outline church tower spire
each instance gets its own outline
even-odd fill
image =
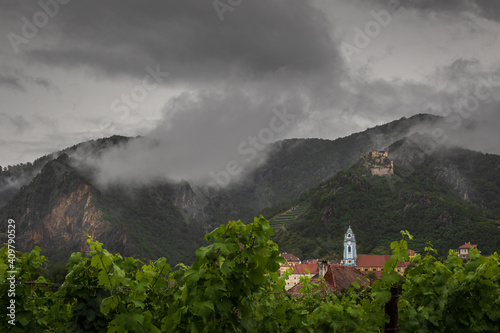
[[[344,238],[344,254],[343,265],[348,266],[356,266],[357,253],[356,250],[356,242],[354,233],[352,231],[351,227],[349,226]]]

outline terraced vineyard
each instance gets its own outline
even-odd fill
[[[289,210],[270,219],[270,224],[273,228],[274,229],[279,229],[283,228],[286,224],[295,220],[309,208],[309,205],[305,203],[302,203],[298,205]]]

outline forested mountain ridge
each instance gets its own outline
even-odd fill
[[[44,254],[60,253],[49,257],[64,260],[70,253],[81,248],[87,233],[104,243],[111,251],[146,259],[166,256],[171,263],[192,261],[194,249],[203,244],[203,234],[228,221],[241,219],[248,222],[266,207],[274,207],[263,211],[267,219],[284,209],[289,201],[311,201],[307,217],[311,220],[326,201],[315,202],[310,195],[318,186],[356,163],[361,152],[389,147],[390,155],[396,162],[396,173],[408,183],[414,181],[412,177],[428,174],[434,185],[461,200],[455,204],[461,207],[462,201],[485,209],[484,218],[498,219],[499,196],[495,171],[498,166],[498,156],[458,150],[440,149],[434,156],[446,155],[437,169],[427,170],[419,160],[412,158],[420,148],[415,148],[415,132],[428,133],[437,128],[447,128],[443,117],[428,115],[417,115],[410,118],[404,118],[335,140],[309,139],[292,139],[275,142],[267,147],[267,158],[265,162],[248,173],[244,179],[210,194],[188,180],[178,181],[159,181],[143,185],[121,183],[101,188],[94,183],[93,170],[87,166],[83,167],[79,162],[88,158],[97,158],[113,148],[123,146],[132,140],[143,139],[116,136],[82,143],[39,159],[35,162],[4,168],[0,174],[0,217],[4,220],[14,218],[23,237],[18,249],[27,251],[35,245],[40,245]],[[306,232],[309,228],[305,227],[291,235],[286,242],[280,241],[286,250],[293,243],[302,244],[305,238],[308,249],[301,245],[302,254],[322,254],[323,245]],[[385,240],[379,237],[370,250],[377,253],[377,243]],[[355,182],[372,178],[352,178]],[[480,159],[461,157],[478,155]],[[398,231],[403,227],[394,225],[394,230]],[[337,230],[327,235],[332,239]],[[411,135],[413,141],[402,140]],[[389,182],[383,180],[385,191]],[[393,199],[391,191],[387,198]],[[5,231],[2,223],[0,232]]]
[[[245,181],[239,182],[234,186],[229,186],[222,194],[228,193],[237,199],[239,192],[254,192],[260,199],[252,198],[254,204],[264,207],[269,203],[277,203],[289,200],[322,181],[334,175],[339,171],[347,168],[357,161],[360,151],[366,151],[372,149],[383,149],[392,143],[416,132],[428,132],[435,128],[448,128],[449,124],[442,117],[426,114],[420,114],[409,118],[403,118],[378,126],[334,140],[314,139],[288,139],[270,144],[267,148],[268,155],[265,163],[256,168],[246,177]],[[39,158],[32,163],[3,166],[0,170],[0,208],[8,202],[23,185],[27,185],[41,170],[45,164],[64,153],[70,157],[70,164],[82,173],[86,173],[79,161],[98,157],[114,147],[126,144],[131,141],[145,139],[141,137],[133,138],[115,135],[111,137],[83,142],[63,150]],[[253,187],[257,184],[258,190]]]
[[[275,240],[282,250],[307,258],[329,256],[338,259],[342,254],[344,232],[350,224],[356,235],[359,253],[388,254],[390,242],[398,238],[400,230],[409,230],[416,238],[409,244],[421,252],[429,240],[442,255],[468,241],[478,245],[484,253],[490,254],[500,249],[500,191],[497,185],[500,181],[500,156],[476,152],[456,147],[441,146],[426,154],[422,145],[426,138],[416,135],[397,142],[389,147],[389,157],[394,159],[395,173],[392,177],[372,175],[360,162],[285,205],[267,208],[263,211],[269,218],[296,205],[307,205],[311,208],[294,221],[287,223],[277,233]]]

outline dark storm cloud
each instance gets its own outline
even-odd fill
[[[493,0],[357,0],[365,4],[369,3],[371,4],[376,3],[379,7],[382,6],[389,7],[387,3],[395,2],[399,2],[402,8],[411,8],[426,12],[440,12],[454,14],[464,11],[468,11],[473,12],[488,19],[500,21],[500,2]]]
[[[480,14],[489,19],[494,20],[500,21],[500,3],[499,1],[491,0],[475,0],[476,5],[478,6],[481,12],[482,13]]]
[[[210,180],[210,173],[225,170],[229,161],[237,161],[241,168],[260,162],[251,151],[261,152],[270,139],[276,140],[285,137],[313,110],[323,110],[331,107],[334,99],[340,95],[339,82],[343,66],[338,50],[329,36],[331,26],[324,14],[307,2],[297,0],[256,2],[247,0],[220,19],[211,1],[191,1],[140,2],[135,1],[73,2],[64,7],[53,22],[59,27],[50,48],[31,47],[27,53],[29,59],[66,68],[83,66],[94,69],[96,73],[110,77],[126,75],[144,78],[147,65],[169,73],[164,83],[173,85],[180,84],[185,92],[170,100],[164,107],[164,117],[147,137],[155,139],[158,144],[152,148],[149,141],[135,142],[112,151],[98,160],[91,162],[99,169],[98,180],[104,183],[115,180],[135,179],[140,182],[162,177],[174,179]],[[283,121],[283,112],[289,115],[286,125],[275,121]],[[239,178],[239,173],[230,180]],[[257,140],[254,147],[251,140]]]
[[[498,111],[500,106],[500,68],[495,71],[486,70],[480,60],[473,58],[459,58],[448,65],[440,67],[422,83],[394,80],[390,81],[382,80],[375,80],[367,81],[363,79],[353,80],[351,87],[351,93],[342,95],[342,102],[346,107],[345,115],[364,121],[369,120],[373,123],[389,122],[399,115],[408,117],[420,113],[427,113],[444,116],[448,130],[446,143],[449,144],[490,153],[500,154],[498,129],[500,125],[500,115]],[[420,128],[411,128],[409,133],[417,130],[421,132],[427,130]]]
[[[493,71],[486,71],[479,60],[459,58],[448,66],[438,69],[431,80],[438,80],[442,88],[435,91],[434,100],[429,104],[433,106],[433,110],[439,110],[439,113],[445,116],[445,121],[451,126],[448,132],[447,144],[455,145],[484,152],[500,154],[498,142],[499,138],[498,129],[500,125],[500,115],[498,111],[500,107],[500,69]]]
[[[14,76],[8,75],[0,75],[0,87],[4,87],[24,92],[26,91],[24,85],[21,83],[20,79]]]
[[[465,0],[437,0],[439,1],[433,0],[409,0],[405,1],[402,1],[403,6],[411,7],[422,10],[445,11],[459,11],[463,10],[468,7],[468,6]]]
[[[231,182],[238,180],[245,174],[244,169],[262,162],[263,154],[268,144],[283,137],[294,129],[307,115],[309,108],[308,99],[301,96],[304,91],[302,87],[296,83],[277,85],[272,82],[260,82],[255,83],[233,84],[229,83],[220,90],[200,90],[184,93],[170,100],[164,109],[164,119],[146,136],[158,144],[152,146],[149,140],[134,141],[125,146],[115,149],[90,164],[98,167],[97,182],[103,185],[110,181],[133,179],[138,182],[146,182],[159,177],[176,180],[185,179],[199,183],[206,183],[212,180],[211,174],[217,174],[226,170],[228,164],[235,164],[238,171],[230,178]]]
[[[74,1],[62,8],[60,14],[51,21],[58,26],[58,35],[51,36],[55,42],[45,49],[38,47],[29,48],[27,52],[29,59],[63,67],[88,66],[108,75],[126,75],[144,76],[144,67],[159,64],[162,70],[170,72],[173,80],[193,80],[197,81],[224,78],[232,74],[245,74],[257,76],[285,69],[303,72],[320,71],[334,63],[338,55],[328,35],[328,23],[323,14],[306,2],[297,0],[289,1],[268,1],[264,2],[246,1],[232,11],[225,13],[225,20],[221,22],[211,1],[152,1],[148,2],[128,1]]]
[[[500,20],[500,2],[495,0],[441,0],[437,1],[433,0],[415,0],[411,1],[408,1],[408,7],[413,7],[421,10],[454,12],[467,11],[475,12],[479,15],[492,20]]]
[[[260,162],[253,154],[269,141],[300,134],[332,138],[363,130],[367,127],[422,112],[444,114],[456,98],[457,92],[467,84],[461,81],[476,64],[471,60],[463,60],[441,70],[440,80],[455,83],[448,89],[439,90],[436,86],[402,81],[370,80],[348,76],[336,43],[329,37],[333,27],[320,10],[303,0],[277,1],[258,1],[246,0],[229,12],[225,12],[222,22],[213,6],[213,0],[165,1],[72,1],[61,7],[59,13],[27,44],[20,45],[22,61],[67,69],[82,67],[98,76],[114,80],[126,75],[141,79],[148,75],[147,66],[169,73],[163,83],[178,89],[181,93],[167,101],[163,108],[163,117],[151,133],[143,133],[154,141],[140,140],[112,150],[97,160],[87,162],[98,168],[98,182],[135,180],[143,183],[161,177],[214,182],[212,175],[225,171],[231,161],[236,161],[241,168]],[[481,7],[468,7],[464,1],[401,1],[402,6],[427,11],[455,12],[469,9],[479,13]],[[29,6],[25,0],[15,15],[28,17],[40,9],[34,1]],[[51,82],[41,77],[30,82],[51,90]],[[276,112],[286,112],[292,115],[285,124]],[[388,0],[370,1],[370,5],[387,6]],[[239,178],[242,172],[232,177],[231,181]],[[272,123],[273,119],[281,120],[282,124]],[[117,96],[109,96],[110,104]]]

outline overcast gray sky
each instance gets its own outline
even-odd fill
[[[495,129],[486,139],[498,143],[497,133],[500,77],[500,2],[493,0],[406,0],[349,0],[284,1],[220,0],[111,1],[55,0],[29,1],[5,0],[0,5],[0,166],[28,161],[86,140],[118,134],[130,136],[143,135],[158,139],[162,144],[151,162],[156,169],[171,165],[175,177],[215,170],[245,149],[250,160],[251,135],[261,144],[271,140],[294,137],[338,138],[386,122],[424,112],[449,116],[457,113],[454,107],[461,99],[479,94],[478,107],[460,117],[486,120]],[[133,167],[148,160],[141,145],[135,150],[140,155],[114,158]]]

